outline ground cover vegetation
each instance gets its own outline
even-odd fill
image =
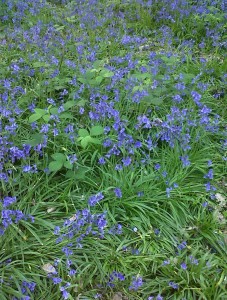
[[[226,4],[224,0],[205,1],[175,0],[105,0],[57,1],[35,0],[1,0],[0,21],[0,201],[0,300],[112,299],[117,300],[130,299],[205,299],[215,300],[227,298],[226,250],[227,138],[227,115]]]

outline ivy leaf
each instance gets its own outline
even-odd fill
[[[50,115],[48,114],[46,115],[45,115],[42,117],[45,122],[48,122],[50,119]]]
[[[101,144],[101,141],[97,138],[95,138],[91,137],[90,142],[91,143],[99,145]]]
[[[68,172],[67,170],[65,177],[67,178],[71,178],[76,179],[78,180],[83,179],[86,177],[86,173],[91,170],[90,169],[90,168],[82,166],[80,167],[75,171],[70,170]]]
[[[99,75],[105,78],[108,78],[113,76],[115,74],[113,72],[108,70],[109,69],[103,69],[100,73]]]
[[[30,146],[34,146],[32,147],[39,145],[37,144],[41,144],[43,141],[44,135],[42,134],[37,133],[35,134],[34,134],[30,137],[32,138],[25,143],[29,144]]]
[[[90,135],[93,136],[102,135],[104,132],[104,130],[102,126],[98,125],[97,126],[93,126],[90,131]]]
[[[40,115],[41,117],[47,114],[47,111],[43,109],[37,108],[34,109],[34,110],[36,114]]]
[[[76,105],[75,101],[68,101],[64,104],[63,105],[64,109],[67,110],[71,108]]]
[[[84,137],[81,141],[81,146],[84,148],[86,148],[91,141],[92,139],[92,137],[88,135],[89,136]]]
[[[66,156],[64,154],[60,153],[55,153],[51,155],[52,158],[57,161],[65,162],[66,160]]]
[[[68,119],[66,118],[70,119],[73,119],[73,115],[70,113],[64,112],[60,114],[59,118],[64,119]]]
[[[32,114],[29,118],[29,122],[32,123],[40,119],[41,118],[43,117],[41,116],[40,115],[35,113],[36,114]]]
[[[102,82],[104,77],[100,76],[97,76],[95,80],[96,80],[96,82],[98,85],[102,83],[100,82]]]
[[[49,263],[45,264],[42,266],[42,268],[47,274],[51,274],[51,273],[55,274],[56,272],[56,270],[54,266]]]
[[[89,136],[89,132],[85,129],[79,129],[78,133],[80,137],[84,137]]]
[[[69,161],[65,161],[64,163],[64,167],[66,167],[66,168],[71,170],[73,167],[73,166]]]
[[[54,107],[50,109],[50,113],[53,115],[58,115],[59,113],[58,112],[58,108]]]
[[[143,97],[142,101],[143,101],[148,104],[161,105],[163,103],[163,99],[162,98],[157,96],[150,95],[148,96]]]
[[[59,171],[62,167],[63,166],[63,162],[61,161],[53,161],[52,163],[51,161],[48,167],[51,172],[55,172]]]

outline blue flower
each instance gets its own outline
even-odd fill
[[[122,193],[120,188],[116,188],[115,187],[114,192],[117,198],[121,198],[122,197]]]
[[[141,276],[137,277],[136,278],[134,275],[133,280],[129,288],[129,290],[135,290],[135,291],[139,289],[143,284],[143,281]]]
[[[3,207],[5,208],[16,202],[16,197],[11,197],[7,196],[3,198]]]
[[[187,266],[185,262],[181,263],[181,267],[184,271],[185,270],[187,269]]]
[[[183,155],[185,156],[181,156],[180,158],[183,164],[183,167],[187,167],[190,166],[191,163],[189,159],[188,155]]]
[[[122,161],[123,165],[125,166],[129,166],[131,163],[131,158],[129,157],[125,157],[127,158],[123,158]]]
[[[173,288],[174,289],[178,289],[179,287],[180,286],[176,283],[170,281],[169,284],[169,286]]]
[[[96,195],[92,195],[88,200],[88,204],[91,206],[95,206],[98,202],[104,198],[104,196],[101,192]]]

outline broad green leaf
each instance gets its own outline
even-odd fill
[[[48,67],[50,65],[44,62],[34,62],[33,65],[34,68],[44,67]]]
[[[58,108],[55,107],[50,109],[50,113],[53,115],[58,115],[59,113],[58,112]]]
[[[69,161],[65,161],[64,163],[64,167],[66,167],[68,169],[72,169],[73,167],[73,166]]]
[[[45,109],[35,108],[34,111],[35,109],[35,113],[40,115],[41,117],[47,114],[47,111]]]
[[[91,137],[90,142],[90,143],[100,145],[101,143],[101,141],[97,138],[95,138]]]
[[[190,73],[183,73],[183,82],[187,84],[187,83],[191,83],[192,79],[195,78],[195,75]]]
[[[102,126],[98,125],[97,126],[93,126],[90,131],[90,135],[93,136],[102,135],[104,132],[104,130]]]
[[[103,66],[104,62],[103,60],[96,60],[93,64],[94,68],[97,69]]]
[[[68,101],[64,104],[63,105],[64,109],[67,110],[76,105],[75,101]]]
[[[115,74],[113,72],[108,70],[109,69],[104,69],[98,74],[101,76],[105,78],[111,77]]]
[[[51,172],[55,172],[60,170],[62,168],[63,164],[63,162],[61,161],[52,161],[54,162],[50,162],[48,167]]]
[[[52,158],[57,161],[62,161],[62,162],[66,161],[66,157],[65,154],[61,153],[55,153],[51,155]]]
[[[91,70],[87,70],[84,77],[87,79],[89,79],[89,80],[94,78],[95,76],[95,72]]]
[[[139,79],[151,78],[153,76],[151,74],[147,73],[134,73],[136,74],[132,74],[132,77]]]
[[[68,17],[66,18],[67,22],[71,23],[75,23],[76,19],[75,16],[70,16],[72,17]]]
[[[78,133],[80,137],[84,137],[83,138],[90,135],[88,131],[85,129],[79,129]]]
[[[97,83],[95,79],[90,79],[86,82],[90,85],[97,85]]]
[[[81,141],[81,146],[84,148],[86,148],[90,142],[91,142],[92,138],[91,136],[88,136],[84,137]]]
[[[35,146],[42,143],[43,141],[43,136],[44,138],[43,134],[41,134],[37,133],[37,134],[32,135],[30,141],[29,139],[26,143],[32,146]]]
[[[32,114],[29,118],[29,122],[32,123],[40,119],[41,118],[43,117],[38,114]]]
[[[70,113],[64,112],[60,114],[59,118],[64,119],[73,119],[73,115]]]
[[[75,172],[71,170],[68,170],[65,175],[66,178],[74,178],[75,174]]]
[[[45,122],[48,122],[50,119],[50,115],[48,114],[46,115],[45,115],[42,117]]]
[[[86,174],[90,169],[91,168],[84,167],[82,166],[80,167],[75,171],[70,170],[66,172],[66,178],[71,178],[79,180],[80,179],[84,179]]]
[[[178,59],[178,58],[173,56],[169,57],[165,56],[161,56],[161,59],[168,65],[172,65],[177,63]]]
[[[95,79],[98,85],[102,83],[100,82],[102,82],[104,77],[100,76],[97,76]]]
[[[142,101],[143,101],[149,104],[160,105],[163,103],[163,99],[159,97],[150,95],[148,96],[143,97]]]
[[[84,84],[88,83],[87,82],[87,79],[80,77],[79,76],[78,81]]]
[[[133,93],[137,91],[144,91],[142,90],[146,87],[142,86],[134,86],[132,91]]]
[[[81,100],[77,102],[77,106],[82,106],[83,108],[88,101],[84,99]]]
[[[54,89],[58,91],[60,90],[64,90],[63,89],[67,87],[62,85],[61,85],[58,85],[54,86]]]

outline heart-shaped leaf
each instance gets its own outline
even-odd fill
[[[93,126],[90,131],[90,135],[93,136],[102,135],[104,132],[104,130],[102,126],[98,125],[97,126]]]
[[[55,153],[50,156],[54,159],[54,160],[63,162],[66,161],[66,156],[64,154],[60,153]]]
[[[48,167],[51,172],[55,172],[59,171],[62,167],[63,166],[63,162],[61,161],[53,161],[52,163],[51,161]]]
[[[89,132],[85,129],[79,129],[78,133],[80,137],[84,137],[82,138],[89,136]]]

